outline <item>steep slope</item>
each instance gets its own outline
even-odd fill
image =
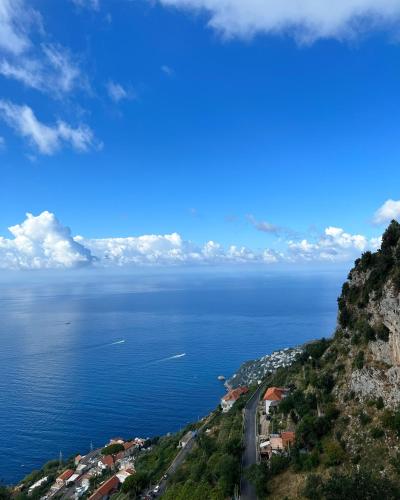
[[[258,488],[259,497],[286,498],[334,499],[349,498],[368,498],[385,499],[400,498],[400,410],[400,225],[393,220],[383,236],[381,249],[374,253],[367,252],[355,262],[338,300],[339,310],[337,328],[332,339],[319,341],[309,344],[291,367],[280,369],[267,380],[268,385],[285,386],[291,389],[290,395],[280,404],[272,418],[273,428],[278,430],[295,430],[297,443],[289,452],[278,455],[248,472]]]

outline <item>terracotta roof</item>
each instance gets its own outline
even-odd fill
[[[68,469],[62,473],[57,479],[57,480],[64,481],[68,480],[74,473],[74,471],[70,469]]]
[[[246,387],[240,387],[232,390],[222,398],[225,401],[236,401],[241,395],[246,393],[248,392],[248,388]]]
[[[286,391],[282,388],[275,387],[272,387],[268,388],[264,396],[263,400],[266,401],[281,401],[285,392]]]
[[[125,442],[123,445],[125,450],[127,450],[135,446],[135,443],[132,441],[128,441],[130,442]]]
[[[104,497],[105,497],[109,496],[112,492],[118,489],[120,481],[119,480],[116,476],[112,476],[112,477],[100,486],[89,498],[89,500],[100,500]]]
[[[295,440],[295,434],[294,432],[286,431],[281,433],[282,443],[283,441],[283,446],[285,447],[289,444],[293,444]]]
[[[112,456],[110,455],[106,455],[101,458],[102,463],[107,466],[110,467],[112,467],[114,465],[114,461]]]

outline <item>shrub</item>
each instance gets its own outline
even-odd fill
[[[384,432],[382,428],[378,427],[373,427],[371,430],[371,435],[374,439],[378,439],[384,436],[385,433]]]
[[[356,356],[354,360],[354,367],[358,369],[362,369],[364,365],[364,351],[359,351]]]
[[[377,399],[376,403],[376,407],[379,411],[380,410],[384,408],[384,402],[382,397],[381,396]]]
[[[372,421],[372,418],[367,414],[363,411],[361,411],[358,416],[359,416],[359,419],[362,426],[364,426],[368,424]]]
[[[375,326],[376,335],[378,338],[379,339],[386,342],[389,340],[389,329],[382,323],[378,324],[380,325]]]
[[[345,453],[343,449],[339,443],[332,440],[327,442],[324,446],[325,458],[325,462],[327,466],[334,466],[338,465],[342,463],[345,457]]]

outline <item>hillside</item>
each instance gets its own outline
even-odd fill
[[[272,417],[276,430],[295,430],[296,442],[290,452],[274,456],[270,461],[254,467],[248,473],[257,486],[259,498],[307,498],[311,499],[374,498],[386,499],[400,498],[400,299],[400,225],[393,221],[384,234],[381,247],[376,253],[366,252],[357,260],[344,285],[338,301],[339,308],[337,328],[332,339],[319,341],[305,346],[304,351],[291,367],[280,369],[267,380],[268,385],[290,387],[290,393],[278,406]]]

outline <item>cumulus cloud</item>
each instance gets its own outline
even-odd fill
[[[46,211],[35,217],[28,213],[25,222],[8,228],[14,238],[10,239],[0,237],[0,269],[34,269],[67,268],[79,267],[91,264],[95,260],[90,251],[72,238],[70,229],[62,225],[53,214]]]
[[[396,201],[389,198],[375,213],[373,219],[373,223],[378,225],[387,223],[394,219],[400,219],[400,200]]]
[[[154,234],[117,238],[86,238],[82,236],[72,236],[70,230],[62,225],[52,213],[44,212],[37,216],[27,214],[27,219],[22,223],[9,228],[14,238],[0,238],[0,269],[28,269],[71,268],[92,265],[100,267],[205,265],[248,264],[269,265],[279,263],[308,262],[350,262],[367,249],[375,250],[380,244],[380,238],[369,239],[361,235],[347,233],[342,228],[328,227],[321,236],[314,241],[303,240],[299,241],[288,241],[281,251],[269,248],[254,250],[245,246],[230,245],[226,247],[215,241],[211,240],[202,245],[186,240],[178,233],[164,234]]]
[[[65,122],[60,120],[53,125],[47,125],[38,120],[33,111],[28,105],[17,105],[5,100],[0,100],[0,117],[18,134],[29,141],[30,144],[36,148],[39,153],[46,155],[51,155],[57,152],[64,145],[68,145],[78,152],[85,152],[93,148],[102,146],[96,142],[92,131],[87,125],[80,125],[74,128]]]
[[[376,250],[380,244],[380,238],[375,238],[369,239],[362,235],[353,235],[344,231],[342,228],[334,227],[328,227],[316,242],[311,242],[306,239],[297,242],[293,241],[288,241],[288,257],[293,260],[338,262],[345,261],[350,261],[358,256],[363,252],[367,250]]]
[[[293,36],[302,43],[309,43],[320,38],[331,38],[342,39],[356,36],[360,33],[370,29],[377,29],[388,26],[397,29],[400,21],[400,0],[335,0],[334,5],[326,0],[181,0],[157,0],[163,5],[187,10],[208,12],[209,18],[208,25],[227,37],[237,37],[248,38],[258,34],[287,34]]]

